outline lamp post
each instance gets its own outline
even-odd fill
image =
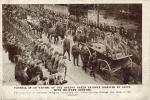
[[[97,26],[99,26],[99,9],[97,4]]]
[[[94,7],[97,12],[97,26],[99,26],[99,5],[97,4],[95,4]]]

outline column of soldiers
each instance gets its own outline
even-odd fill
[[[15,33],[9,34],[11,33],[3,33],[7,35],[3,38],[6,41],[3,41],[5,50],[8,52],[10,61],[16,64],[15,71],[15,78],[23,84],[25,85],[30,84],[40,84],[37,82],[41,82],[41,80],[43,84],[46,84],[45,81],[46,80],[50,78],[50,82],[47,83],[50,84],[61,84],[65,82],[65,78],[67,70],[65,63],[66,56],[62,56],[62,54],[57,52],[53,52],[54,49],[49,45],[48,44],[44,44],[40,41],[35,41],[33,45],[32,45],[34,49],[33,50],[31,53],[27,51],[27,47],[24,47],[24,44],[20,41],[17,41],[16,36],[10,36],[14,34]],[[42,68],[45,66],[46,69],[48,69],[49,75],[44,77],[43,74]],[[63,73],[56,75],[54,74],[62,72],[64,73],[62,74]],[[61,70],[59,69],[63,69],[63,71],[59,71]],[[42,64],[42,67],[41,66],[39,65]],[[52,75],[53,77],[53,78],[51,77]],[[19,39],[21,40],[21,38]],[[53,83],[52,81],[53,79]]]
[[[15,71],[15,78],[19,81],[24,85],[31,84],[56,84],[54,85],[61,84],[68,82],[65,80],[67,69],[65,62],[66,57],[64,56],[62,56],[62,54],[58,52],[52,52],[55,50],[49,45],[51,44],[46,44],[42,43],[42,41],[34,39],[31,36],[30,39],[28,34],[27,38],[24,32],[21,32],[26,30],[21,26],[24,26],[22,22],[22,24],[19,28],[17,24],[18,23],[7,23],[6,27],[8,28],[4,27],[3,44],[4,49],[8,52],[10,61],[16,64]],[[48,70],[49,74],[45,76],[44,77],[43,67]],[[27,32],[30,32],[30,36],[32,34],[37,35],[29,31]],[[32,42],[33,40],[34,42],[34,43]],[[29,43],[24,43],[27,42]]]

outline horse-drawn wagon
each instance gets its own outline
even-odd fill
[[[102,43],[87,43],[86,45],[89,51],[90,55],[95,52],[96,52],[97,56],[97,65],[95,70],[95,74],[96,73],[101,76],[104,80],[111,81],[119,83],[123,83],[124,79],[124,75],[127,73],[124,73],[123,69],[125,68],[129,68],[131,73],[131,75],[132,79],[131,77],[130,83],[132,81],[134,83],[138,81],[139,81],[139,80],[141,73],[140,67],[134,63],[130,57],[133,55],[129,54],[124,55],[123,53],[119,52],[111,54],[107,50],[107,46]],[[135,77],[132,77],[133,75]]]

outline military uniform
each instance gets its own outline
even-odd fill
[[[53,54],[53,50],[55,49],[51,48],[48,54],[48,56],[45,63],[45,67],[48,68],[48,66],[51,66],[51,59]]]
[[[93,42],[94,40],[95,34],[95,30],[96,29],[92,28],[89,35],[89,40]]]
[[[66,37],[63,43],[63,57],[65,54],[67,50],[68,56],[69,61],[70,59],[70,39],[69,39]]]
[[[94,77],[95,79],[95,71],[97,64],[97,60],[96,53],[93,53],[90,57],[89,61],[90,61],[91,70],[90,75]]]
[[[53,68],[55,60],[55,59],[58,55],[58,52],[55,52],[53,56],[51,57],[50,66],[49,64],[48,69],[51,75],[52,74],[53,74],[57,72],[56,69]]]
[[[82,47],[81,50],[81,59],[83,64],[83,68],[86,72],[87,65],[88,67],[89,55],[89,51],[84,47]]]
[[[53,67],[55,69],[59,68],[58,67],[59,60],[61,59],[62,54],[59,54],[56,58],[55,56],[55,61]]]
[[[29,77],[26,70],[27,70],[27,66],[23,63],[23,61],[21,57],[20,59],[16,65],[15,68],[15,76],[16,80],[20,81],[22,83],[20,84],[27,85],[28,83]]]
[[[77,65],[78,67],[78,63],[80,50],[77,44],[74,44],[72,47],[72,52],[74,65],[76,65],[75,62],[76,59],[77,61]]]

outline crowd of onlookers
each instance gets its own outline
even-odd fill
[[[122,51],[124,56],[132,54],[132,60],[141,65],[141,51],[142,47],[140,42],[136,40],[137,33],[129,34],[129,32],[121,26],[119,27],[99,24],[99,26],[90,23],[88,24],[84,22],[79,22],[69,16],[67,17],[63,15],[54,13],[54,12],[43,9],[39,12],[35,12],[27,9],[20,8],[20,7],[13,6],[4,11],[3,12],[4,23],[3,31],[4,35],[3,36],[3,45],[5,50],[8,51],[10,61],[16,64],[15,74],[17,80],[21,81],[22,84],[62,84],[66,82],[65,77],[66,77],[67,67],[65,64],[66,57],[64,56],[67,51],[68,55],[68,59],[70,60],[70,52],[73,56],[73,63],[78,66],[79,54],[83,63],[83,68],[86,72],[88,66],[92,67],[91,68],[91,75],[95,77],[95,70],[98,63],[97,60],[97,55],[95,52],[90,55],[86,47],[83,43],[89,43],[93,42],[105,44],[107,48],[107,52],[111,54],[115,54],[119,52],[120,49],[121,53]],[[54,50],[51,46],[51,41],[54,36],[54,44],[58,44],[59,39],[63,40],[63,53],[60,53]],[[27,16],[31,16],[33,19],[37,19],[40,24],[36,26],[33,22],[28,21]],[[45,44],[40,38],[42,38],[42,34],[46,35],[50,42]],[[68,35],[73,35],[73,39],[74,43],[71,50],[70,43],[68,39]],[[48,70],[50,75],[46,76],[43,75],[43,67]],[[79,48],[79,44],[81,44],[83,48]],[[49,13],[45,15],[47,16],[43,16],[44,13]],[[22,22],[22,19],[27,21]]]

